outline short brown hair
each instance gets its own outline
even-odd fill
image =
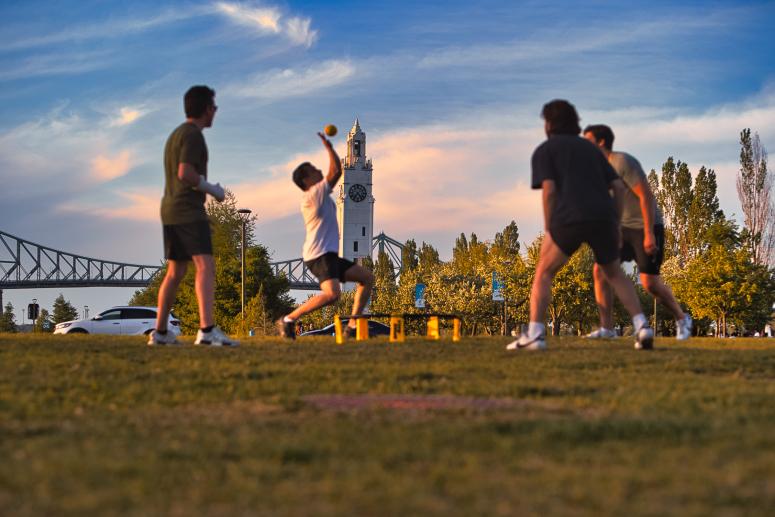
[[[308,176],[312,166],[309,162],[304,162],[298,166],[293,172],[292,177],[293,181],[301,190],[306,191],[304,181]]]
[[[614,139],[614,134],[610,127],[602,124],[596,125],[589,125],[582,131],[585,133],[589,132],[594,135],[596,142],[603,141],[603,145],[608,151],[612,150]]]
[[[542,111],[542,116],[548,123],[549,128],[547,132],[550,134],[567,134],[578,135],[581,130],[579,123],[579,117],[574,106],[566,100],[556,99],[544,105]]]
[[[186,118],[198,118],[204,115],[206,109],[214,104],[215,91],[207,86],[201,85],[191,86],[184,96],[184,107]]]

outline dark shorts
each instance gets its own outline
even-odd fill
[[[616,223],[612,221],[593,221],[571,224],[550,228],[551,237],[558,246],[566,255],[571,256],[583,243],[587,243],[591,248],[594,254],[596,263],[603,265],[611,263],[619,258],[617,227]]]
[[[643,229],[622,228],[623,243],[620,257],[622,262],[630,261],[634,260],[638,267],[639,272],[652,275],[659,275],[664,255],[664,226],[655,224],[654,229],[655,238],[658,249],[654,255],[648,255],[643,245],[644,233]]]
[[[317,277],[319,282],[323,282],[330,279],[337,279],[341,282],[345,282],[345,272],[356,264],[346,259],[339,257],[337,253],[330,252],[304,263],[313,275]]]
[[[210,225],[208,221],[198,221],[198,222],[175,225],[163,225],[164,246],[165,258],[169,260],[186,261],[190,261],[193,255],[212,255],[212,246]]]

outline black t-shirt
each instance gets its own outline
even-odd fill
[[[554,180],[556,187],[556,196],[550,225],[555,227],[575,223],[595,221],[617,221],[617,216],[614,202],[609,192],[610,183],[619,177],[602,152],[586,139],[573,135],[560,134],[551,136],[534,151],[531,162],[532,166],[531,185],[533,189],[541,189],[543,180]]]

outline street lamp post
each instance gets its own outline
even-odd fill
[[[241,311],[242,329],[244,333],[245,313],[245,269],[246,247],[246,227],[251,211],[250,209],[239,209],[238,211],[242,225],[241,232]]]

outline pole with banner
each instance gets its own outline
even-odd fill
[[[426,285],[421,283],[417,283],[415,287],[415,308],[422,309],[426,309],[425,299],[425,295]]]
[[[504,285],[502,281],[498,278],[497,272],[493,271],[492,274],[492,300],[496,302],[502,302],[502,308],[503,312],[502,317],[502,334],[506,336],[506,305],[505,298],[503,294],[503,289]]]

